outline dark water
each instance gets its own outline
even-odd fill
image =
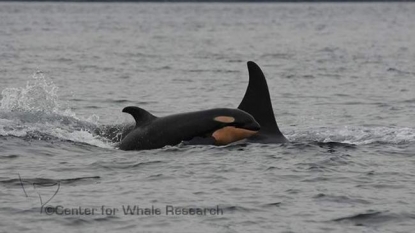
[[[415,126],[413,120],[415,116],[415,5],[410,3],[365,4],[108,4],[0,3],[0,81],[2,93],[0,114],[0,230],[6,232],[38,232],[42,231],[79,232],[123,231],[140,232],[412,232],[415,227]],[[256,61],[263,69],[267,78],[277,119],[282,131],[292,143],[281,145],[267,145],[240,143],[223,147],[203,146],[180,146],[148,151],[126,152],[115,149],[116,142],[96,134],[97,130],[106,130],[105,126],[132,122],[132,117],[120,113],[123,107],[131,105],[140,106],[159,116],[218,107],[237,107],[244,93],[248,78],[246,64],[248,60]],[[172,215],[165,206],[185,209],[196,208],[213,211],[198,216]],[[151,209],[138,215],[126,215],[123,209],[135,207]],[[58,214],[47,215],[48,206],[58,207]]]

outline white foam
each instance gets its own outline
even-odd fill
[[[64,129],[59,129],[54,130],[52,135],[57,137],[61,139],[68,140],[85,143],[99,147],[106,148],[112,148],[115,146],[108,142],[105,142],[98,137],[94,135],[87,131],[83,130],[76,131],[70,132]]]
[[[59,101],[57,93],[59,88],[51,82],[47,82],[42,72],[36,72],[32,77],[32,79],[27,82],[26,87],[20,88],[7,88],[2,91],[2,98],[0,104],[0,109],[7,111],[40,111],[44,112],[55,113],[60,112],[60,108]]]
[[[99,117],[93,114],[86,119],[79,119],[71,109],[63,107],[62,101],[59,100],[58,94],[58,87],[51,82],[48,82],[42,72],[36,72],[28,82],[25,87],[17,88],[5,88],[1,93],[2,97],[0,103],[0,135],[5,136],[25,137],[29,134],[39,135],[40,139],[43,135],[47,135],[61,139],[85,143],[105,148],[113,148],[110,142],[93,134],[92,130],[98,126]]]

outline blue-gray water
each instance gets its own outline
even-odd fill
[[[336,4],[158,4],[0,3],[0,82],[2,94],[0,110],[0,226],[1,232],[95,232],[114,231],[149,232],[412,232],[415,228],[415,66],[415,5],[410,3]],[[248,78],[246,63],[250,59],[261,66],[267,78],[277,120],[282,131],[292,143],[281,145],[239,144],[222,147],[204,146],[180,146],[148,151],[126,152],[115,149],[115,143],[94,134],[94,130],[110,125],[133,122],[132,117],[121,113],[123,107],[133,105],[140,106],[159,116],[218,107],[237,107],[246,89]],[[166,204],[178,207],[220,208],[224,214],[200,216],[166,215]],[[94,215],[63,215],[40,213],[41,201],[50,207],[96,209]],[[136,205],[145,208],[160,208],[161,215],[125,215],[122,208]]]

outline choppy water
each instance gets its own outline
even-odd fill
[[[415,5],[409,3],[359,4],[109,4],[0,3],[0,80],[2,95],[0,111],[0,229],[5,232],[38,232],[51,229],[61,232],[99,232],[103,231],[160,232],[412,232],[415,227],[415,126],[413,120],[415,116]],[[126,152],[115,149],[116,141],[95,134],[106,126],[132,122],[132,118],[121,113],[122,108],[129,105],[140,106],[159,116],[218,107],[237,107],[244,93],[248,79],[246,64],[248,60],[256,61],[263,69],[268,80],[276,116],[282,131],[292,143],[281,145],[239,144],[223,147],[201,146],[180,146],[148,151]],[[220,208],[221,212],[200,216],[166,215],[166,205],[184,208]],[[40,213],[41,205],[66,208],[96,209],[94,215],[52,214]],[[125,215],[123,209],[135,205],[144,208],[160,208],[161,215]]]

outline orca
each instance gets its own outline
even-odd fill
[[[267,83],[265,76],[259,66],[255,63],[248,60],[247,65],[249,73],[249,82],[244,96],[238,108],[239,109],[244,111],[254,117],[256,121],[260,124],[261,128],[258,133],[246,139],[251,142],[268,144],[277,143],[285,143],[289,142],[285,136],[280,131],[275,118]],[[125,125],[115,125],[100,128],[97,134],[110,139],[115,142],[122,140],[137,127],[130,124]],[[195,145],[196,144],[206,144],[208,145],[217,144],[216,140],[211,137],[196,137],[184,142],[187,144]],[[217,134],[226,135],[229,137],[242,137],[240,133],[234,128],[227,128],[217,132]]]
[[[117,147],[122,150],[144,150],[161,148],[168,145],[173,146],[179,144],[184,141],[190,141],[196,138],[203,138],[215,145],[224,145],[250,137],[260,130],[260,126],[252,116],[242,110],[222,108],[171,115],[163,117],[157,117],[145,110],[138,107],[130,106],[125,108],[121,111],[131,114],[134,117],[136,124],[134,129],[125,136]]]
[[[248,60],[247,65],[249,73],[249,83],[244,96],[238,108],[248,113],[254,117],[256,121],[260,124],[261,128],[258,133],[246,139],[252,142],[268,144],[285,143],[289,142],[285,136],[280,131],[275,118],[267,83],[265,76],[259,66],[255,63]]]

